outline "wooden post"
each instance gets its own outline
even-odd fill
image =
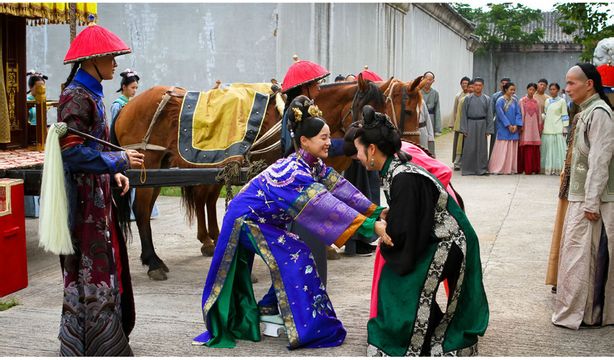
[[[72,42],[76,36],[77,27],[76,8],[76,3],[72,2],[70,3],[69,4],[69,16],[70,36],[70,43],[73,43]]]
[[[37,85],[34,90],[35,90],[34,96],[36,100],[36,146],[38,151],[44,151],[45,141],[46,143],[47,121],[47,110],[46,87],[43,85]]]

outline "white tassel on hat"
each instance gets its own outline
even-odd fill
[[[68,225],[68,203],[65,185],[64,171],[63,164],[59,142],[60,135],[58,132],[59,127],[53,124],[47,134],[45,149],[44,164],[40,196],[39,239],[39,246],[45,250],[53,253],[57,255],[70,255],[75,253]]]

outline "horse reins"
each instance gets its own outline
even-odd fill
[[[351,105],[345,116],[344,115],[341,119],[340,125],[341,123],[341,129],[342,133],[346,134],[346,130],[344,126],[344,123],[347,118],[350,114],[353,121],[355,119],[353,109],[354,111],[355,103],[356,101],[358,96],[359,90],[358,86],[353,97]]]
[[[253,154],[260,155],[276,149],[281,146],[281,140],[278,140],[272,144],[262,149],[256,150],[250,150],[264,143],[274,137],[277,133],[281,133],[282,127],[282,121],[279,121],[253,143],[248,152],[249,156]],[[276,104],[276,109],[283,118],[283,109],[280,109]],[[281,95],[279,93],[274,93],[276,102]]]
[[[397,122],[396,112],[392,96],[394,92],[394,88],[400,81],[395,79],[394,81],[384,94],[386,97],[386,104],[390,103],[392,111],[393,119],[393,124],[399,131],[402,136],[406,135],[411,136],[419,136],[420,134],[419,130],[417,131],[410,131],[406,132],[404,131],[405,123],[405,119],[406,113],[405,104],[409,97],[409,95],[406,88],[402,86],[402,90],[400,122]]]
[[[154,126],[157,122],[162,112],[172,97],[181,97],[185,96],[174,92],[176,88],[186,91],[184,88],[172,86],[169,90],[166,91],[153,116],[149,126],[145,134],[140,143],[127,145],[123,146],[123,150],[129,149],[136,150],[143,150],[166,151],[167,148],[157,145],[148,143],[152,133]],[[141,166],[140,183],[144,184],[147,179],[146,169],[143,162]]]
[[[393,82],[389,88],[383,93],[386,97],[386,104],[390,103],[392,110],[393,120],[393,124],[398,130],[398,125],[396,115],[396,111],[394,105],[394,103],[392,97],[394,89],[398,82],[398,80],[394,79]]]

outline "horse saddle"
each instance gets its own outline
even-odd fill
[[[242,159],[258,136],[264,119],[272,90],[270,83],[257,83],[253,84],[235,83],[222,88],[213,89],[205,92],[188,91],[185,95],[183,101],[179,118],[178,137],[178,148],[180,156],[189,163],[200,165],[217,165],[225,163],[230,159]]]

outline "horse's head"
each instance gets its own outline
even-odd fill
[[[426,84],[426,79],[420,76],[412,81],[405,83],[399,80],[394,80],[384,93],[386,101],[385,112],[397,127],[401,133],[402,138],[419,143],[419,119],[422,102],[422,96],[420,91]]]
[[[383,82],[374,82],[364,79],[361,72],[358,76],[356,93],[351,105],[351,117],[350,122],[362,121],[362,108],[366,105],[370,105],[378,112],[385,112],[386,103],[384,93],[393,81],[392,77],[387,81]],[[344,124],[344,128],[347,128],[347,120]]]

